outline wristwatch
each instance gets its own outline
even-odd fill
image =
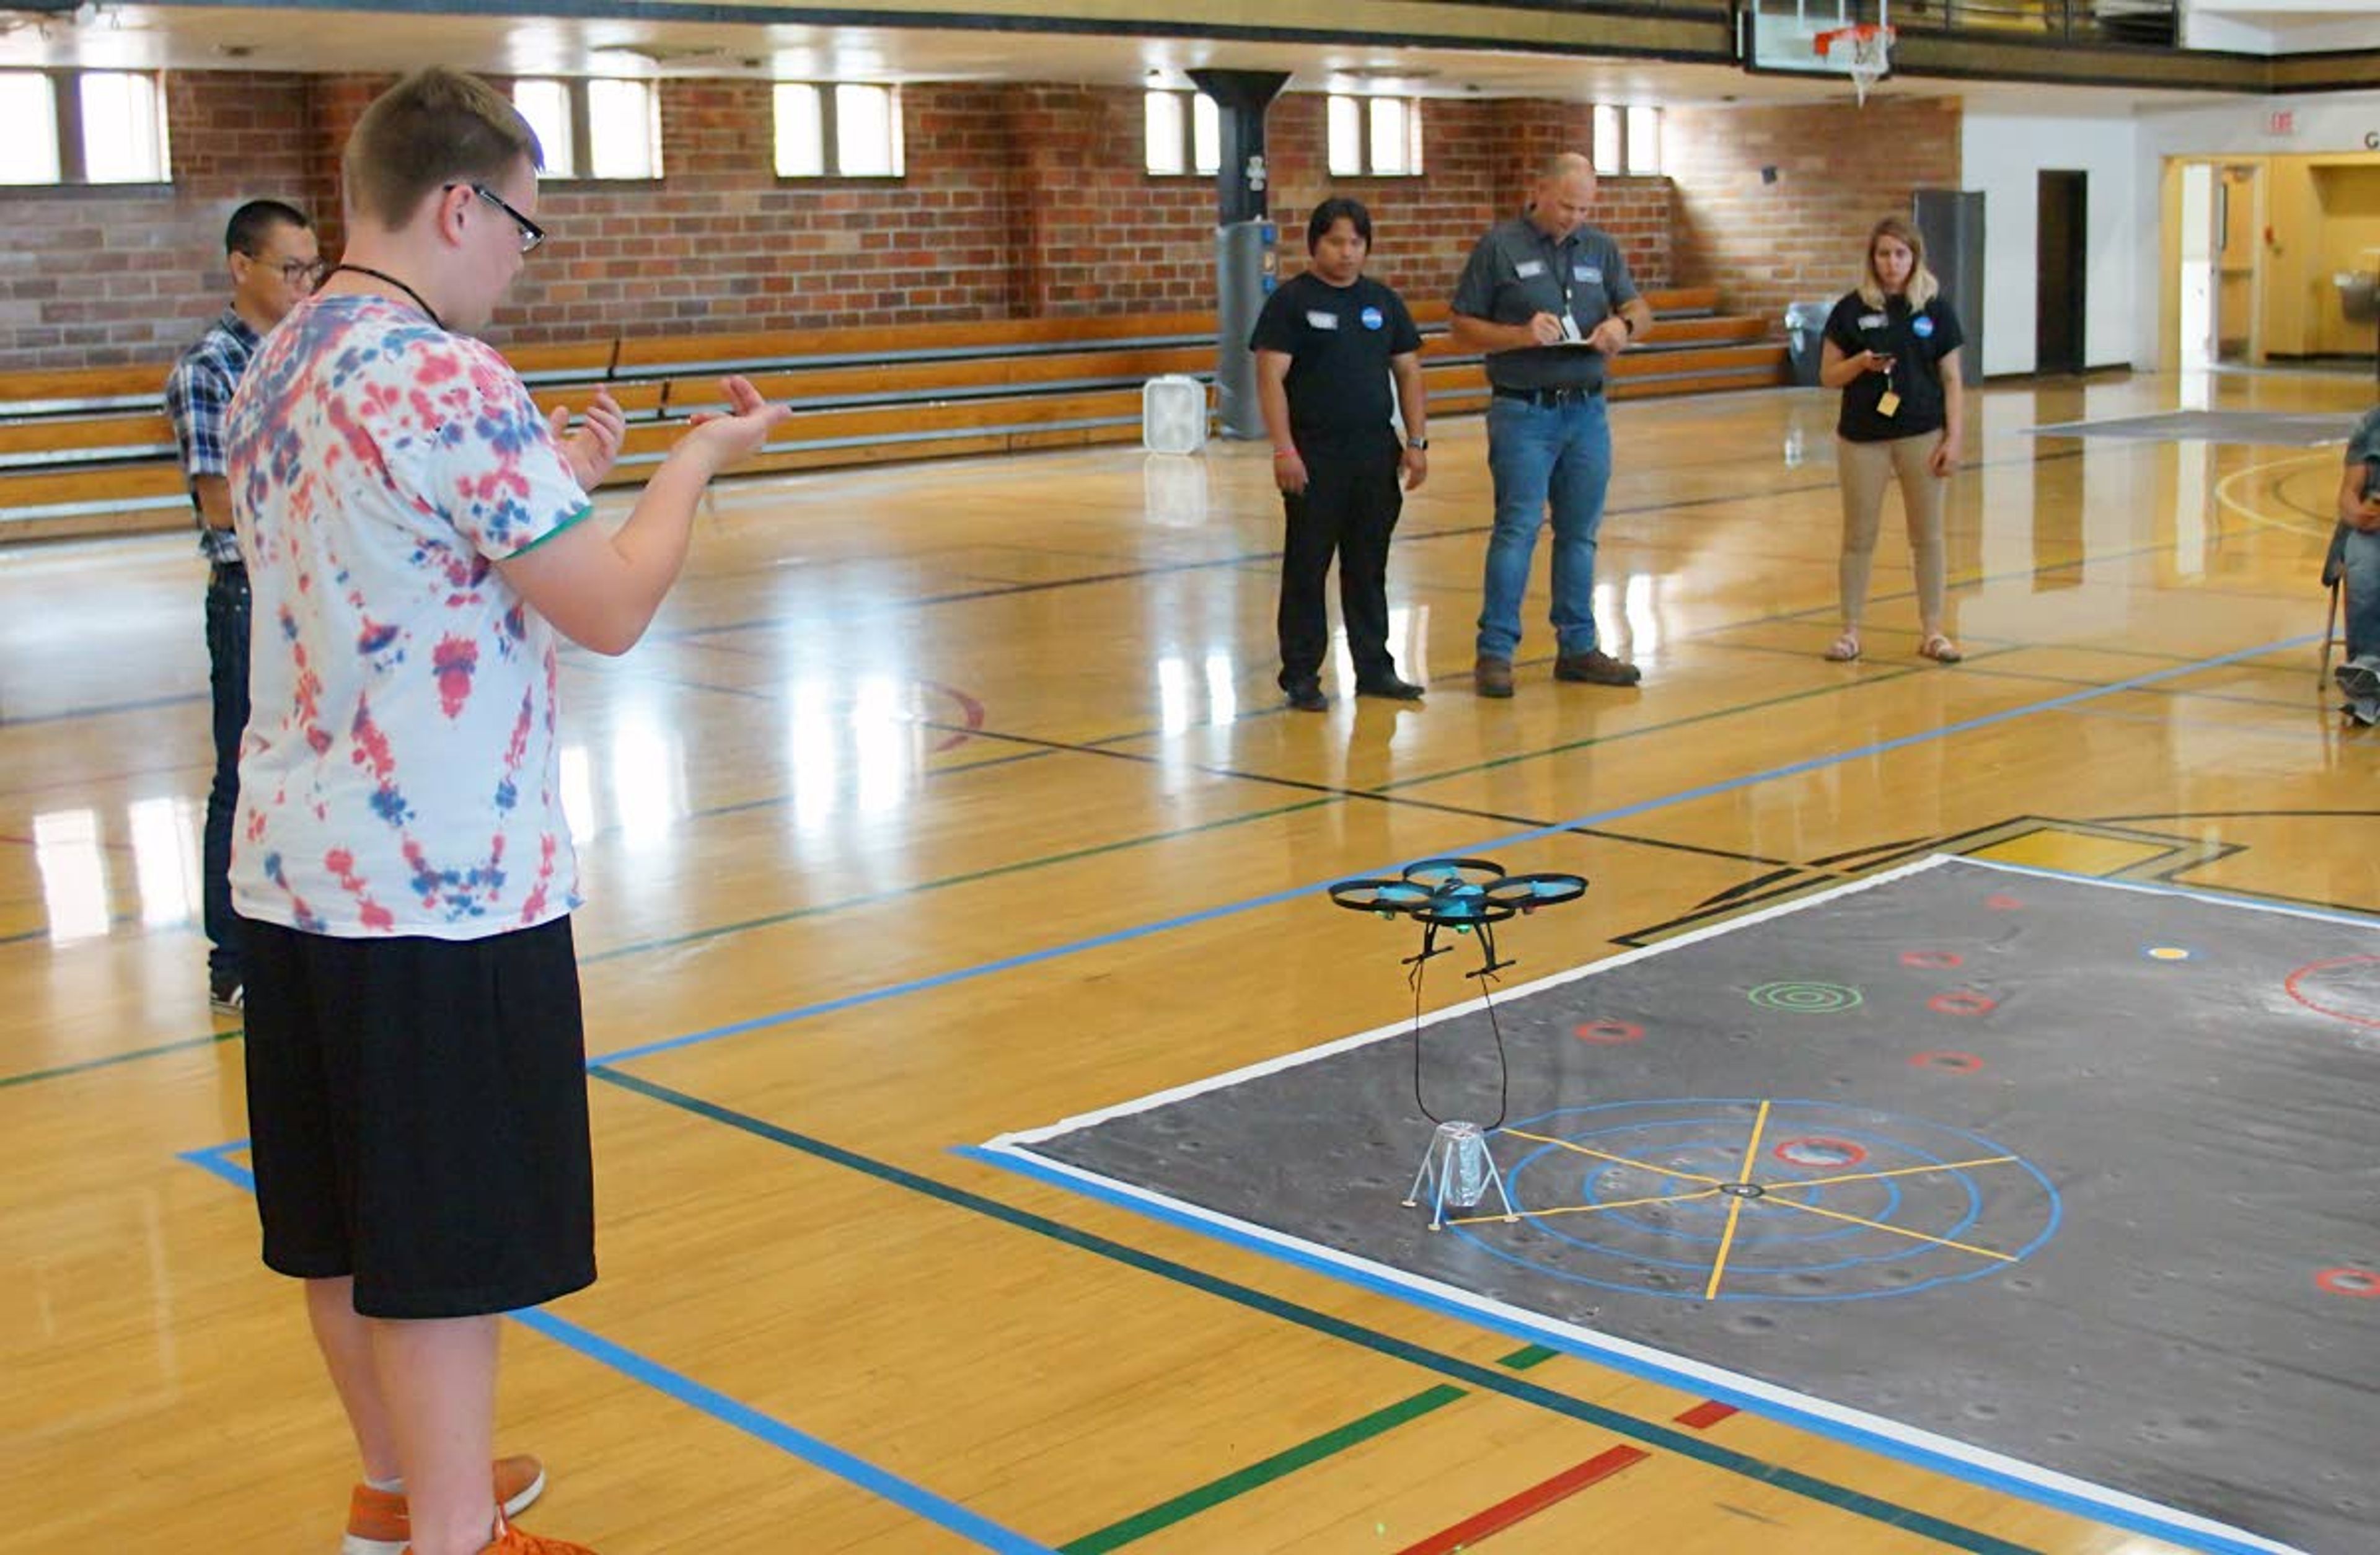
[[[1418,451],[1426,451],[1428,446],[1428,440],[1425,438],[1407,438],[1406,443],[1407,447]]]

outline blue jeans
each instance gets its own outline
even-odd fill
[[[2349,657],[2380,654],[2380,532],[2363,532],[2350,528],[2342,528],[2345,589],[2344,612]]]
[[[1491,399],[1487,417],[1496,512],[1485,565],[1484,598],[1476,644],[1478,657],[1511,661],[1523,636],[1520,615],[1537,534],[1550,504],[1553,532],[1551,618],[1560,655],[1584,654],[1597,646],[1592,599],[1597,539],[1611,468],[1610,435],[1605,403],[1600,395],[1552,405],[1500,395]]]
[[[210,943],[209,972],[212,982],[243,982],[246,977],[240,922],[232,907],[228,876],[238,791],[237,759],[249,714],[250,589],[243,570],[216,566],[205,595],[205,636],[209,653],[215,767],[207,803],[202,848],[202,922]]]

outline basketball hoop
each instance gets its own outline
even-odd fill
[[[1813,50],[1820,59],[1830,59],[1830,50],[1840,43],[1848,50],[1845,68],[1853,82],[1858,103],[1863,107],[1868,91],[1889,69],[1889,49],[1897,32],[1889,24],[1860,23],[1816,33],[1812,41]]]

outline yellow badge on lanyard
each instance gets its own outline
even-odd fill
[[[1900,397],[1890,389],[1887,389],[1877,400],[1876,409],[1879,416],[1888,419],[1894,416],[1900,405]]]

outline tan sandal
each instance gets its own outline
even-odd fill
[[[1960,662],[1963,655],[1952,640],[1941,633],[1935,633],[1926,637],[1920,645],[1918,650],[1921,655],[1944,664]]]
[[[1857,633],[1853,630],[1845,630],[1825,652],[1824,657],[1827,661],[1836,662],[1850,662],[1860,659],[1862,649]]]

